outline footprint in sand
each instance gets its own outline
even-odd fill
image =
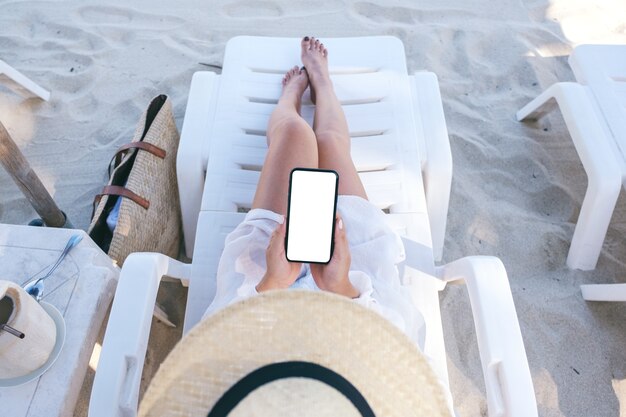
[[[161,15],[142,12],[129,7],[97,6],[82,6],[78,12],[83,21],[93,27],[95,32],[105,37],[107,41],[112,41],[117,47],[125,47],[136,39],[138,30],[145,31],[158,31],[177,28],[182,26],[186,23],[183,19],[167,15]]]
[[[545,264],[548,271],[554,271],[560,269],[562,269],[565,262],[564,254],[568,252],[570,244],[568,237],[569,233],[565,233],[566,228],[565,229],[557,230],[543,232],[540,240],[541,244],[540,255],[533,256],[533,259],[542,259]]]
[[[560,185],[552,183],[547,185],[540,191],[531,194],[530,200],[532,209],[546,220],[560,223],[571,221],[573,217],[576,217],[576,205],[573,199],[564,188]]]
[[[437,9],[419,9],[407,7],[392,7],[380,5],[369,2],[359,2],[352,6],[353,12],[358,16],[377,23],[387,23],[413,25],[417,23],[428,23],[439,20],[445,15],[447,19],[465,19],[472,17],[473,13],[469,10]]]
[[[284,14],[280,6],[272,2],[266,1],[243,0],[227,5],[223,8],[223,12],[230,17],[243,19],[250,18],[268,18],[279,17]]]
[[[130,9],[107,6],[86,6],[79,9],[79,15],[87,22],[99,24],[124,24],[132,21],[134,12]]]
[[[184,20],[180,18],[167,15],[162,15],[142,12],[132,8],[128,8],[107,6],[84,6],[79,9],[79,14],[85,22],[97,25],[105,25],[126,27],[131,21],[133,29],[157,30],[174,28],[185,24]]]
[[[403,7],[388,7],[380,6],[376,4],[367,2],[363,2],[359,3],[355,3],[353,6],[354,11],[360,16],[378,23],[382,23],[389,22],[407,24],[413,24],[420,20],[420,19],[415,10]]]

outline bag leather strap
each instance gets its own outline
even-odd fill
[[[125,187],[112,185],[104,186],[101,193],[96,195],[94,199],[93,208],[91,218],[93,219],[95,212],[97,206],[104,195],[113,195],[127,198],[134,202],[140,206],[147,210],[150,206],[150,202],[146,199],[138,195]]]
[[[116,155],[120,153],[129,149],[134,149],[136,148],[144,150],[162,159],[164,159],[166,155],[166,151],[165,150],[154,145],[146,142],[140,141],[134,141],[136,142],[131,142],[123,145],[116,151]]]
[[[112,172],[111,166],[114,170],[120,163],[122,158],[122,154],[127,151],[131,149],[140,149],[146,151],[155,156],[163,160],[166,156],[166,151],[161,148],[149,143],[141,141],[135,141],[122,145],[116,152],[112,158],[109,164],[109,178]]]

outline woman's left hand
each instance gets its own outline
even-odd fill
[[[295,282],[301,269],[301,263],[288,261],[285,254],[285,240],[286,220],[279,224],[272,234],[266,252],[266,263],[267,265],[266,272],[261,281],[256,287],[257,291],[261,292],[273,289],[282,289],[287,288]]]
[[[331,261],[327,264],[310,264],[311,273],[317,285],[320,289],[353,298],[359,297],[360,293],[351,283],[349,279],[349,272],[351,261],[349,246],[343,222],[338,214],[336,218],[334,237],[334,249]]]

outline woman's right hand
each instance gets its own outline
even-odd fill
[[[351,256],[345,228],[341,217],[337,214],[334,237],[334,250],[331,261],[326,264],[311,264],[310,266],[312,275],[318,287],[322,290],[331,292],[351,298],[359,297],[360,293],[352,284],[349,278],[349,274],[351,262]]]
[[[261,281],[256,287],[257,291],[261,292],[273,289],[282,289],[287,288],[293,284],[297,278],[301,269],[301,263],[287,261],[285,250],[286,218],[275,230],[272,234],[266,253],[266,261],[267,267],[266,272]]]

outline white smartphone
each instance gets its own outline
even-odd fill
[[[331,260],[334,246],[334,233],[338,186],[339,177],[335,171],[327,170],[300,168],[296,168],[291,171],[290,178],[286,233],[285,241],[287,261],[295,262],[318,263],[326,264]]]

